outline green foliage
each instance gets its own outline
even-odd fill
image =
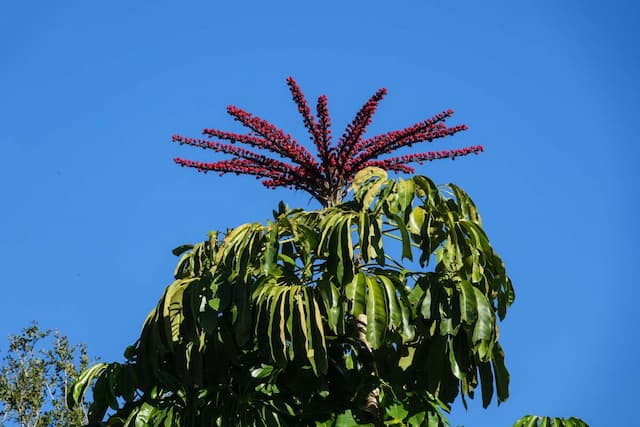
[[[554,418],[531,415],[527,415],[518,420],[512,427],[588,427],[588,425],[583,421],[577,418],[573,417],[567,419],[563,418]]]
[[[361,171],[353,181],[354,200],[318,211],[290,210],[282,202],[268,224],[244,224],[224,234],[211,233],[207,242],[179,247],[173,252],[180,257],[173,281],[145,322],[139,340],[125,351],[126,363],[97,364],[83,373],[68,395],[70,405],[77,406],[92,383],[94,400],[89,410],[89,421],[96,425],[106,420],[108,426],[216,425],[221,426],[333,426],[377,425],[447,426],[444,414],[459,394],[465,403],[479,391],[485,408],[495,396],[499,404],[508,398],[509,375],[499,341],[497,319],[503,319],[516,296],[502,261],[490,245],[473,201],[453,183],[440,189],[424,176],[389,181],[384,170],[372,168]]]
[[[88,361],[85,345],[72,346],[66,336],[62,336],[58,331],[43,330],[35,323],[23,330],[21,334],[9,336],[8,350],[2,361],[0,371],[0,426],[9,421],[24,427],[58,426],[63,427],[82,425],[86,420],[84,404],[81,396],[76,400],[73,408],[68,408],[65,397],[70,386],[78,377],[79,372],[86,369]]]

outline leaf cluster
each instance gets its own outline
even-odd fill
[[[575,417],[565,418],[550,417],[531,415],[527,415],[518,420],[512,427],[589,427],[583,420]]]
[[[499,404],[508,398],[509,375],[499,341],[498,319],[503,319],[516,296],[502,261],[489,243],[476,208],[468,195],[452,183],[440,189],[425,176],[390,181],[383,169],[367,168],[357,174],[352,183],[353,200],[318,211],[291,210],[281,203],[271,222],[242,225],[223,234],[212,232],[206,242],[179,247],[173,252],[180,257],[174,279],[145,321],[139,340],[125,351],[126,362],[95,365],[83,373],[69,394],[69,404],[77,405],[91,386],[94,398],[88,416],[93,425],[122,426],[216,425],[221,426],[325,426],[386,425],[441,426],[447,423],[444,414],[459,394],[465,403],[479,391],[485,408],[495,395]]]

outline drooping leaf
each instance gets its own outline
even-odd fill
[[[494,381],[490,363],[481,361],[478,364],[478,368],[480,376],[481,381],[482,403],[483,408],[487,408],[491,401],[493,394],[493,381]]]
[[[509,390],[508,390],[510,379],[510,375],[506,368],[504,361],[504,352],[498,342],[496,342],[493,348],[493,353],[492,366],[495,377],[496,388],[498,399],[498,403],[505,402],[509,396]]]
[[[353,317],[357,317],[365,312],[366,298],[366,276],[362,273],[358,273],[346,287],[346,296],[351,305],[351,313]]]
[[[494,328],[495,320],[492,308],[486,296],[477,288],[473,287],[475,298],[475,304],[477,308],[477,319],[473,333],[473,341],[474,343],[481,340],[490,341],[494,334]]]
[[[410,208],[414,198],[415,186],[413,180],[404,180],[400,177],[396,183],[397,187],[397,201],[399,209],[400,216],[405,220]]]
[[[185,244],[175,248],[172,250],[172,254],[176,256],[179,256],[185,252],[193,248],[193,245],[189,244]]]
[[[367,285],[367,299],[366,308],[367,322],[366,335],[369,345],[374,349],[378,349],[382,344],[386,335],[388,320],[388,310],[383,289],[377,282],[374,277],[365,276]]]
[[[461,317],[463,321],[469,324],[473,324],[478,318],[478,313],[477,298],[474,287],[466,280],[461,280],[458,284],[460,292],[459,296]]]
[[[411,241],[405,224],[403,220],[397,215],[389,214],[394,223],[398,228],[401,234],[402,248],[402,258],[407,259],[411,261],[413,260],[413,256],[411,248]]]
[[[67,395],[67,403],[71,409],[82,402],[88,388],[98,376],[102,374],[107,365],[106,363],[97,363],[84,371],[71,386],[70,391]]]
[[[278,221],[269,226],[267,241],[262,262],[262,274],[270,274],[276,264],[279,250],[279,246]]]
[[[308,304],[310,312],[309,314],[310,322],[309,322],[313,338],[314,356],[319,374],[323,375],[327,373],[328,366],[326,341],[322,315],[320,311],[320,308],[315,298],[311,297],[311,303]]]
[[[417,205],[411,212],[409,216],[408,229],[412,234],[416,235],[420,235],[425,219],[425,209]]]
[[[378,275],[377,278],[384,288],[387,299],[386,301],[389,313],[388,317],[389,319],[389,330],[395,329],[399,327],[402,319],[402,315],[398,301],[396,288],[392,280],[387,277],[383,275]]]

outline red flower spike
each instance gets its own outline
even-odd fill
[[[316,108],[319,122],[318,126],[318,130],[321,138],[318,144],[318,154],[322,161],[324,166],[327,167],[329,160],[329,156],[331,141],[331,134],[330,125],[331,127],[330,117],[328,112],[327,99],[326,95],[321,95],[318,99]]]
[[[299,113],[302,115],[305,128],[309,131],[310,136],[313,142],[315,143],[319,153],[322,153],[322,138],[319,131],[305,98],[299,87],[293,78],[287,78],[287,83],[289,87],[295,103],[297,104]]]
[[[357,114],[352,123],[348,125],[343,135],[339,141],[337,149],[338,153],[338,165],[345,165],[347,160],[356,150],[367,127],[370,123],[371,119],[377,108],[378,103],[386,95],[387,91],[385,88],[381,88],[368,100]]]
[[[268,146],[261,147],[277,153],[289,158],[300,165],[312,168],[317,165],[311,154],[289,135],[283,134],[285,133],[270,123],[234,106],[228,106],[226,111],[237,120],[257,134],[263,137],[267,141]]]
[[[215,171],[221,175],[231,173],[256,176],[268,188],[284,187],[308,192],[324,206],[332,206],[341,202],[346,193],[346,189],[357,172],[365,167],[374,166],[398,173],[414,173],[414,168],[408,164],[447,158],[451,159],[485,151],[481,145],[458,149],[417,153],[381,159],[380,156],[420,143],[450,136],[467,129],[466,124],[448,127],[443,123],[453,115],[453,110],[447,110],[407,128],[364,139],[365,132],[379,103],[387,92],[384,88],[379,90],[366,102],[346,129],[336,146],[331,146],[331,124],[325,95],[319,96],[316,110],[317,118],[313,116],[304,95],[293,78],[289,77],[286,81],[303,120],[304,125],[316,147],[319,163],[308,150],[290,136],[270,123],[235,106],[227,107],[228,113],[250,130],[246,135],[212,129],[204,129],[203,134],[210,138],[217,138],[229,143],[184,137],[175,134],[172,141],[230,155],[231,159],[208,163],[177,158],[173,159],[179,165],[194,168],[201,172]],[[234,145],[239,143],[275,154],[282,158],[290,160],[293,164]]]

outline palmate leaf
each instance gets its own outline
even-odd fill
[[[325,374],[327,369],[326,345],[324,327],[320,310],[320,305],[313,290],[296,285],[292,285],[275,281],[271,281],[260,286],[256,291],[253,298],[260,315],[256,322],[256,333],[261,329],[267,331],[269,351],[274,362],[282,366],[286,365],[287,360],[294,361],[296,353],[288,349],[296,346],[303,349],[308,361],[316,374]]]
[[[420,295],[414,302],[413,313],[420,313],[432,322],[426,334],[433,335],[433,325],[443,334],[457,334],[460,327],[465,327],[468,345],[458,357],[451,348],[449,355],[452,369],[463,379],[464,375],[457,366],[456,360],[492,360],[497,353],[493,352],[496,338],[496,310],[502,319],[514,298],[512,285],[506,274],[501,260],[496,256],[480,226],[481,222],[475,206],[466,193],[454,185],[449,186],[450,194],[456,198],[442,196],[435,185],[425,177],[414,177],[412,191],[421,202],[418,206],[406,205],[404,212],[400,207],[398,191],[408,192],[407,186],[399,183],[382,186],[373,208],[387,213],[391,225],[397,226],[400,233],[397,239],[403,241],[403,257],[409,258],[407,251],[417,245],[423,250],[419,258],[422,263],[428,261],[430,256],[436,253],[438,262],[433,276],[425,281],[416,280],[416,284],[421,283]],[[502,360],[498,360],[501,375],[496,377],[499,402],[507,399],[508,376]],[[462,394],[473,393],[474,382],[467,383],[463,381]],[[493,387],[484,386],[485,400],[493,393]],[[469,367],[473,373],[479,368],[474,362]],[[401,218],[408,218],[408,226],[404,227]],[[494,381],[489,376],[483,375],[487,380]]]

